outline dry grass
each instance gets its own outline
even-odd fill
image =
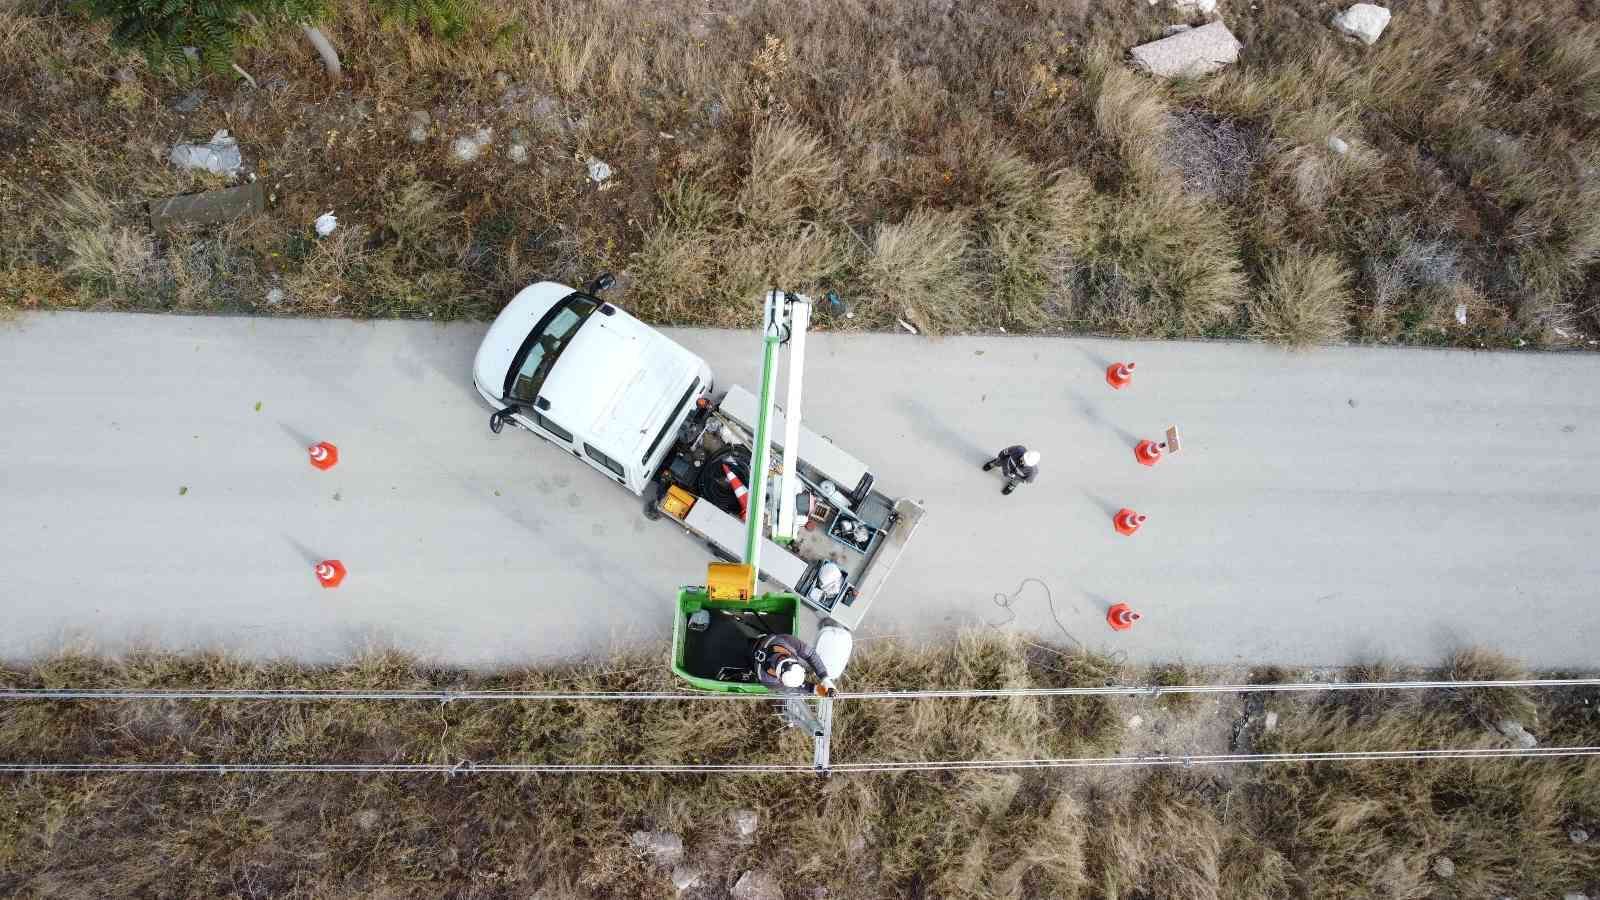
[[[263,88],[214,77],[183,84],[111,51],[103,26],[86,26],[51,0],[17,0],[0,13],[0,243],[4,302],[16,307],[74,305],[372,316],[488,317],[531,278],[581,281],[606,268],[627,269],[618,300],[656,322],[747,325],[754,300],[741,293],[779,278],[802,290],[836,290],[866,315],[828,327],[890,327],[901,317],[934,331],[1096,331],[1145,336],[1249,335],[1248,301],[1268,291],[1273,261],[1299,248],[1363,274],[1348,287],[1360,338],[1383,342],[1579,346],[1598,325],[1600,69],[1595,9],[1577,0],[1408,7],[1374,48],[1353,47],[1330,32],[1321,0],[1296,0],[1227,9],[1227,24],[1249,48],[1240,63],[1210,78],[1168,84],[1130,70],[1122,54],[1182,17],[1163,6],[909,3],[880,7],[812,2],[714,7],[678,0],[642,7],[624,0],[485,0],[466,35],[452,43],[380,26],[364,3],[342,2],[328,29],[352,76],[330,93],[296,33],[255,33],[239,58]],[[274,200],[248,234],[190,234],[184,243],[150,235],[136,210],[145,199],[218,185],[170,171],[165,148],[230,127]],[[1413,242],[1463,249],[1449,284],[1404,285],[1380,275]],[[121,214],[58,229],[57,208],[79,184]],[[329,208],[367,240],[316,251],[309,223]],[[496,139],[476,161],[452,163],[450,141],[492,127]],[[1465,328],[1438,314],[1463,290],[1476,304]],[[615,170],[607,185],[590,184],[583,165],[592,155]],[[195,113],[175,113],[173,102],[197,87],[207,92]],[[431,113],[425,141],[407,139],[411,111]],[[201,289],[207,271],[227,272],[228,290]],[[274,307],[267,292],[290,285],[301,297]],[[682,216],[684,194],[694,193],[702,215]],[[942,255],[908,246],[928,235]]]
[[[781,872],[795,896],[826,887],[828,897],[1108,898],[1556,896],[1600,882],[1600,855],[1567,839],[1567,829],[1600,825],[1600,765],[1584,760],[1278,766],[1246,769],[979,772],[813,777],[186,777],[123,776],[11,778],[0,782],[0,890],[12,896],[423,896],[672,897],[667,876],[628,845],[633,830],[667,829],[684,837],[689,863],[707,873],[695,896],[713,896],[751,867]],[[51,760],[625,761],[790,762],[810,758],[806,739],[778,727],[765,703],[139,703],[12,703],[0,708],[0,758]],[[656,654],[582,666],[478,675],[426,666],[395,652],[376,652],[343,667],[309,668],[208,656],[135,655],[115,661],[68,654],[0,677],[15,685],[279,688],[647,690],[672,687]],[[1106,697],[841,704],[834,750],[836,760],[1114,755],[1123,739],[1118,711]],[[1259,714],[1239,724],[1255,731],[1256,748],[1271,751],[1504,745],[1482,721],[1513,711],[1550,746],[1600,741],[1593,690],[1518,694],[1510,701],[1380,693],[1367,698],[1265,696],[1278,728],[1261,734]],[[848,676],[857,688],[1098,685],[1126,677],[1105,660],[1048,651],[988,631],[938,646],[863,648]],[[1462,678],[1504,677],[1518,670],[1505,660],[1471,651],[1454,657],[1442,673]],[[737,809],[757,810],[761,825],[748,842],[729,827]],[[1449,883],[1431,873],[1440,855],[1456,865]],[[1375,667],[1350,677],[1416,676]]]
[[[1304,347],[1339,340],[1347,330],[1350,311],[1349,273],[1336,257],[1296,248],[1286,252],[1268,263],[1265,282],[1250,309],[1252,335],[1294,347]]]

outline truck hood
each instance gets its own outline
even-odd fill
[[[489,402],[498,408],[508,370],[512,360],[535,325],[559,301],[576,291],[572,288],[559,283],[546,281],[533,284],[520,290],[494,320],[479,347],[473,365],[473,378],[476,386]]]
[[[676,409],[693,380],[706,368],[704,362],[688,350],[618,308],[611,316],[596,312],[585,321],[546,380],[541,394],[552,403],[547,415],[559,422],[568,422],[586,432],[600,450],[633,468]],[[574,416],[590,416],[589,421],[578,421]]]

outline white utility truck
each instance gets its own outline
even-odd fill
[[[764,398],[736,385],[717,395],[710,366],[697,355],[598,296],[613,282],[604,274],[585,290],[543,281],[522,289],[496,318],[476,355],[472,374],[477,389],[494,410],[489,427],[498,434],[509,421],[573,455],[643,498],[647,518],[671,518],[725,560],[758,560],[759,578],[781,591],[793,593],[819,617],[854,630],[883,585],[925,512],[914,500],[891,498],[874,489],[875,477],[864,463],[772,408],[766,426],[771,446],[793,463],[767,509],[747,510],[752,480],[751,463]],[[758,515],[770,523],[756,548],[747,548],[746,515]],[[773,292],[779,296],[810,308],[806,298]],[[765,449],[754,456],[775,469]]]

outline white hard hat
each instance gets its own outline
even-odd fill
[[[1040,453],[1035,450],[1028,450],[1023,455],[1022,460],[1023,464],[1031,467],[1038,465],[1040,458]]]
[[[793,659],[786,659],[779,663],[778,674],[780,683],[787,688],[800,688],[805,682],[805,669],[801,663]]]

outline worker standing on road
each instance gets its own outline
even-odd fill
[[[751,650],[759,682],[777,693],[811,693],[812,689],[806,687],[808,681],[814,681],[817,686],[816,692],[825,694],[832,691],[832,681],[824,664],[816,652],[802,641],[789,634],[770,634],[755,641]]]
[[[1029,450],[1024,445],[1014,445],[1001,450],[995,458],[983,464],[983,471],[989,471],[997,465],[1001,466],[1005,481],[1002,493],[1007,496],[1014,490],[1017,484],[1023,482],[1032,483],[1037,476],[1040,457],[1039,451]]]

